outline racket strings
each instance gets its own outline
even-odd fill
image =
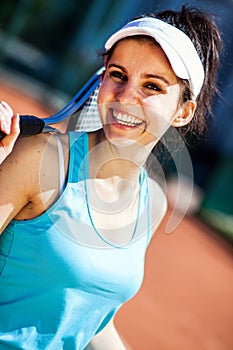
[[[93,131],[102,128],[102,125],[99,117],[97,103],[97,99],[99,90],[99,86],[97,86],[86,101],[79,112],[75,127],[75,130],[84,131]]]

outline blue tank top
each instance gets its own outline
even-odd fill
[[[134,295],[139,289],[143,279],[144,263],[144,257],[150,234],[148,230],[148,208],[147,177],[143,171],[141,177],[140,205],[137,223],[133,239],[124,245],[115,246],[101,237],[93,226],[90,217],[85,194],[85,179],[88,175],[88,138],[86,133],[79,133],[71,132],[69,136],[70,140],[70,155],[67,184],[60,198],[44,213],[37,218],[25,221],[12,221],[0,237],[0,349],[49,350],[65,349],[70,350],[84,349],[92,338],[96,334],[106,325],[123,303]]]

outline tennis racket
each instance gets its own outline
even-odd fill
[[[92,131],[100,129],[101,125],[98,115],[97,104],[97,99],[100,83],[100,78],[104,68],[102,67],[97,71],[68,103],[60,110],[56,113],[46,118],[39,118],[35,116],[27,115],[20,115],[20,136],[28,136],[46,132],[57,131],[51,125],[59,123],[69,118],[68,126],[68,130],[75,130]],[[0,131],[0,140],[6,135]]]

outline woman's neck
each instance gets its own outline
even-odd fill
[[[140,168],[145,162],[148,156],[148,150],[133,141],[127,140],[118,140],[110,141],[106,139],[103,130],[101,130],[89,134],[89,151],[90,173],[91,178],[107,179],[108,178],[118,177],[126,180],[132,182],[138,181],[138,177],[140,172]]]

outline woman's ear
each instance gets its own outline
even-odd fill
[[[172,123],[172,126],[177,127],[181,127],[187,125],[192,119],[194,115],[196,108],[196,102],[192,100],[190,100],[181,105],[176,117],[175,118]]]

